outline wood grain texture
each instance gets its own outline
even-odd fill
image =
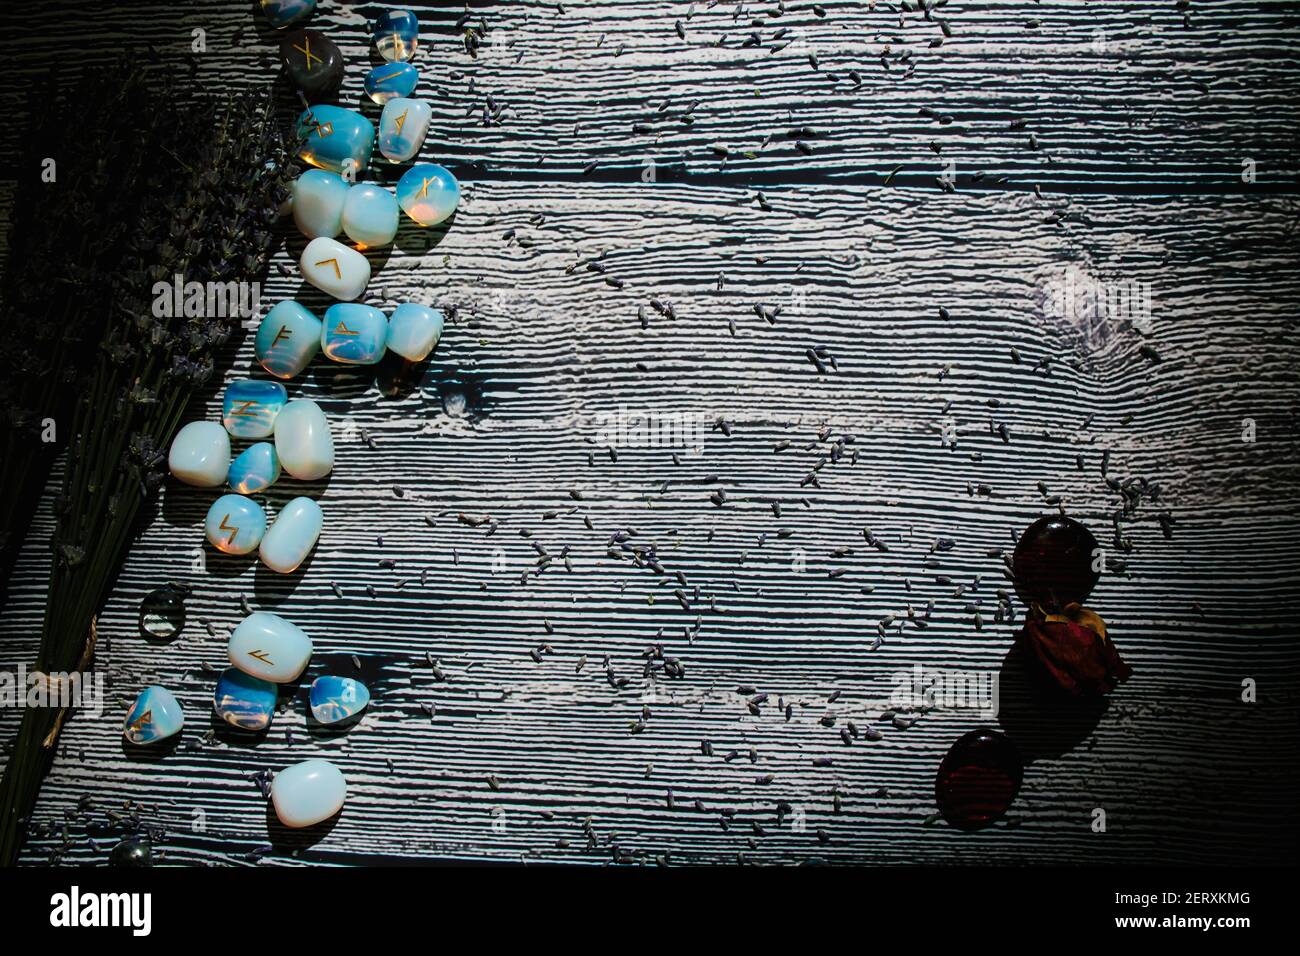
[[[511,3],[474,2],[468,23],[487,28],[476,58],[465,54],[458,3],[418,3],[428,47],[420,56],[421,92],[436,109],[425,152],[476,178],[504,176],[532,179],[585,178],[636,179],[651,158],[663,179],[715,178],[757,185],[840,179],[877,185],[899,166],[895,181],[932,187],[951,159],[960,185],[1086,189],[1172,187],[1240,190],[1243,158],[1257,161],[1257,188],[1295,185],[1300,82],[1293,65],[1300,52],[1300,19],[1291,3],[1200,2],[1187,10],[1130,0],[1091,4],[1079,2],[945,4],[929,15],[891,3],[730,3],[593,0],[570,4],[525,0]],[[15,18],[9,32],[13,68],[46,78],[70,46],[84,65],[111,61],[125,49],[148,50],[177,74],[212,89],[263,84],[278,71],[278,39],[245,0],[210,0],[202,5],[81,3],[56,32],[40,17]],[[365,104],[361,66],[375,59],[366,24],[382,4],[324,3],[311,23],[336,41],[351,65],[340,98],[344,104]],[[12,109],[28,94],[16,84],[0,94]],[[194,52],[194,30],[202,30],[203,52]]]
[[[1239,195],[1242,143],[1259,155],[1262,181],[1292,162],[1294,68],[1281,5],[1198,4],[1190,19],[1136,5],[1035,4],[1036,31],[1013,5],[945,6],[951,40],[922,16],[851,4],[797,5],[779,19],[727,5],[592,3],[482,5],[505,48],[473,62],[444,37],[420,61],[447,108],[423,155],[454,158],[469,187],[445,234],[404,228],[391,252],[373,253],[368,304],[427,301],[454,311],[437,353],[411,376],[316,364],[290,391],[320,400],[334,426],[338,460],[329,481],[305,485],[326,511],[326,531],[308,568],[287,578],[203,550],[201,524],[212,495],[169,484],[100,618],[101,654],[112,690],[103,716],[73,719],[43,792],[25,862],[98,863],[123,830],[106,813],[136,808],[170,861],[203,864],[456,860],[600,862],[1282,862],[1294,857],[1300,646],[1291,609],[1297,596],[1297,206],[1280,171],[1271,194]],[[1058,503],[1097,530],[1111,561],[1092,600],[1136,673],[1099,714],[1047,712],[1026,701],[997,596],[1015,534]],[[311,673],[362,673],[376,697],[362,723],[342,735],[309,728],[299,690],[263,739],[242,737],[210,722],[210,695],[243,600],[296,620],[317,642]],[[981,720],[957,709],[889,713],[895,673],[917,666],[1001,674],[1002,724],[1034,758],[1006,824],[965,835],[934,819],[934,774],[951,741]],[[329,831],[293,836],[270,822],[254,776],[312,755],[335,760],[351,782],[347,808]],[[213,4],[202,81],[259,83],[274,58],[241,4]],[[43,598],[48,504],[17,567],[0,628],[4,658],[30,661]],[[142,684],[173,688],[190,720],[181,743],[159,760],[124,750],[119,717]],[[1151,315],[1055,314],[1050,291],[1069,274],[1150,287]],[[191,584],[190,627],[172,644],[147,643],[135,628],[140,598],[167,579]],[[1076,189],[1077,195],[935,187],[934,137],[958,152],[958,170]],[[608,441],[607,426],[623,415],[685,414],[701,427],[679,442]],[[288,235],[263,296],[328,304],[296,277],[301,240]],[[739,47],[757,16],[765,38],[787,24],[809,31],[821,69],[791,53]],[[1134,42],[1123,67],[1103,74],[1085,54],[1095,25]],[[329,5],[320,22],[359,60],[363,6]],[[699,105],[696,122],[631,133],[666,100]],[[915,51],[916,69],[865,70],[882,43]],[[461,116],[489,93],[511,104],[499,127]],[[179,42],[167,13],[132,26],[163,48]],[[885,188],[865,178],[903,163],[928,171]],[[806,156],[783,133],[806,125],[824,129]],[[1036,122],[1051,126],[1051,158],[1024,145]],[[230,349],[228,379],[248,374],[248,337]],[[723,161],[711,144],[755,147],[772,131],[774,146]],[[266,497],[273,510],[305,487],[286,479]],[[849,45],[863,63],[863,89],[848,92]],[[942,128],[916,112],[924,105],[965,118]],[[1114,531],[1125,497],[1106,478],[1143,494]],[[640,182],[645,152],[670,173]],[[1259,702],[1240,701],[1246,678],[1259,682]],[[653,645],[685,671],[664,675]],[[581,175],[592,160],[627,173]],[[1106,809],[1107,833],[1092,832],[1094,809]],[[214,417],[217,390],[191,416]],[[679,157],[695,178],[673,182]]]

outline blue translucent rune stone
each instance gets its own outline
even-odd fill
[[[314,681],[310,689],[310,705],[313,717],[320,723],[325,724],[337,723],[351,718],[366,707],[370,699],[368,688],[362,683],[353,679],[331,675],[321,677]]]
[[[251,499],[239,494],[228,494],[220,497],[210,506],[205,522],[206,538],[212,546],[225,553],[236,555],[248,554],[259,547],[267,528],[267,519],[263,508]]]
[[[296,570],[315,546],[323,526],[323,514],[318,504],[310,498],[298,497],[287,503],[280,511],[271,527],[264,536],[259,551],[262,563],[269,569],[282,574],[289,574]]]
[[[371,69],[364,79],[364,90],[374,103],[382,105],[394,98],[409,96],[415,89],[418,79],[418,72],[411,64],[403,62],[386,62]]]
[[[439,341],[444,325],[444,317],[442,311],[415,303],[405,303],[397,307],[389,317],[387,348],[408,360],[418,362],[426,358]]]
[[[181,706],[172,693],[161,686],[149,686],[141,692],[128,712],[124,722],[124,736],[131,743],[141,745],[156,743],[177,733],[182,729],[184,721]]]
[[[451,172],[439,165],[424,163],[412,166],[399,180],[396,187],[396,193],[399,204],[405,213],[420,226],[433,226],[449,218],[456,210],[460,195],[459,185]]]
[[[298,124],[298,133],[304,140],[299,153],[300,158],[312,165],[353,178],[368,166],[374,145],[375,127],[370,121],[355,111],[332,105],[315,105],[302,112]]]
[[[321,333],[321,322],[312,312],[294,300],[283,300],[270,310],[259,327],[255,340],[255,354],[259,362],[268,373],[282,379],[292,378],[306,368],[319,350]]]
[[[342,229],[343,208],[350,185],[337,174],[320,169],[309,169],[299,176],[292,189],[292,210],[295,223],[301,233],[309,239],[337,236]]]
[[[416,16],[411,10],[400,9],[385,11],[376,18],[373,31],[373,38],[378,51],[387,61],[407,61],[413,57],[417,49],[419,24]]]
[[[269,442],[258,442],[247,448],[231,462],[226,482],[236,492],[243,495],[254,494],[270,487],[280,478],[281,466],[274,445]]]
[[[342,214],[342,227],[347,236],[362,249],[380,247],[392,242],[399,228],[400,211],[396,198],[387,188],[373,183],[359,183],[352,186],[347,195]]]
[[[387,319],[381,311],[373,307],[352,303],[338,303],[327,310],[324,317],[321,346],[325,356],[340,363],[362,365],[375,364],[381,360],[386,350],[387,330]]]
[[[223,424],[232,436],[243,438],[265,438],[272,434],[276,416],[287,401],[287,390],[278,382],[255,380],[235,380],[228,385],[223,398]]]
[[[316,0],[261,0],[260,4],[264,15],[272,27],[276,29],[284,29],[307,18],[315,10]]]
[[[431,117],[431,108],[423,101],[406,98],[396,98],[388,102],[383,109],[379,125],[378,142],[381,153],[387,160],[397,163],[408,161],[418,154],[426,136]]]
[[[217,684],[214,694],[214,711],[228,723],[237,728],[252,731],[262,731],[268,727],[273,717],[278,697],[277,684],[251,675],[232,667],[224,671]]]

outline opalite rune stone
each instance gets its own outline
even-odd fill
[[[442,166],[434,164],[418,164],[411,167],[399,180],[396,187],[397,198],[401,207],[411,219],[421,226],[432,226],[445,220],[455,212],[460,194],[458,183],[452,174]]]
[[[298,134],[305,138],[298,155],[309,164],[355,178],[368,165],[373,149],[375,129],[370,121],[355,111],[332,105],[315,105],[304,111],[299,118]]]
[[[295,86],[310,97],[331,93],[337,89],[344,75],[344,61],[340,50],[328,37],[316,30],[305,29],[294,31],[281,41],[280,56],[290,80]]]
[[[364,89],[373,102],[382,105],[393,98],[410,96],[418,82],[418,73],[411,64],[402,62],[388,62],[375,67],[364,78]]]
[[[271,800],[278,819],[287,828],[304,828],[325,821],[340,811],[346,798],[347,786],[342,772],[330,762],[320,759],[310,759],[292,766],[276,774],[271,785]]]
[[[236,492],[244,495],[253,494],[264,490],[274,484],[280,477],[281,467],[274,445],[268,442],[258,442],[246,449],[231,462],[227,477],[227,483]]]
[[[261,8],[271,26],[276,29],[284,29],[306,18],[315,10],[316,0],[261,0]]]
[[[415,53],[418,45],[418,20],[413,11],[402,9],[384,11],[376,19],[373,30],[373,39],[380,54],[388,61],[409,61]]]
[[[139,745],[151,744],[170,737],[182,729],[184,721],[181,706],[172,693],[162,686],[148,686],[139,694],[126,716],[124,724],[124,735],[129,742]]]
[[[220,497],[211,506],[206,516],[205,529],[207,540],[217,549],[228,554],[245,555],[258,548],[266,531],[267,519],[262,507],[252,500],[240,494],[228,494]]]
[[[329,308],[324,317],[322,336],[322,350],[327,357],[340,363],[361,365],[374,364],[381,360],[386,350],[388,320],[381,311],[369,306],[353,303],[338,303]]]
[[[258,611],[249,615],[232,632],[228,646],[229,660],[234,667],[256,678],[278,684],[296,680],[306,668],[312,653],[312,642],[300,628],[276,614]]]
[[[263,538],[260,549],[260,557],[266,567],[279,573],[288,574],[297,569],[316,544],[323,525],[323,515],[319,506],[314,500],[306,497],[299,497],[290,501],[281,509],[274,522]]]
[[[243,438],[263,438],[271,435],[276,417],[287,401],[287,390],[278,382],[251,380],[235,380],[227,386],[223,400],[223,422],[228,432],[233,436]]]
[[[283,470],[293,477],[302,480],[316,480],[325,476],[333,469],[334,451],[329,425],[323,412],[315,402],[307,399],[298,399],[288,403],[277,417],[275,429],[275,447]]]
[[[415,303],[404,303],[396,308],[389,318],[387,348],[413,362],[422,361],[433,350],[440,338],[445,323],[442,311]]]
[[[424,141],[431,118],[431,109],[427,103],[415,99],[397,98],[386,103],[380,118],[378,137],[379,148],[384,157],[395,163],[404,162],[417,155]]]
[[[169,469],[172,475],[185,483],[200,487],[216,487],[224,482],[230,463],[231,452],[229,435],[224,427],[217,422],[197,421],[186,424],[178,431],[172,443],[169,454]]]
[[[228,723],[237,728],[252,731],[261,731],[268,727],[273,717],[278,697],[278,688],[275,683],[253,676],[233,667],[225,670],[219,679],[214,694],[214,711]]]
[[[315,720],[323,724],[333,724],[349,719],[366,707],[370,699],[369,689],[362,683],[350,678],[328,675],[316,679],[310,689],[310,707]]]
[[[255,353],[259,362],[268,373],[282,379],[292,378],[306,368],[320,348],[321,322],[307,308],[292,300],[284,300],[270,310],[259,327],[255,342]]]
[[[308,243],[300,257],[300,269],[305,279],[312,285],[337,299],[348,301],[357,298],[364,290],[370,278],[370,264],[363,254],[330,238],[320,237]]]
[[[360,183],[352,186],[348,192],[342,215],[342,227],[347,236],[363,248],[371,248],[386,245],[392,241],[398,230],[400,211],[396,198],[387,188],[371,183]]]
[[[338,174],[320,169],[311,169],[300,175],[294,184],[292,192],[294,221],[300,232],[309,239],[320,237],[336,237],[341,230],[344,205],[350,186]]]

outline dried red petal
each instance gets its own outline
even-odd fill
[[[1131,675],[1131,669],[1120,657],[1112,642],[1103,634],[1084,624],[1055,615],[1050,621],[1031,615],[1019,635],[1019,640],[1026,644],[1046,671],[1063,690],[1076,696],[1095,696],[1108,693]],[[1092,621],[1083,614],[1078,619]]]
[[[966,734],[953,744],[940,766],[936,779],[936,800],[941,813],[948,822],[961,829],[974,830],[990,825],[1003,816],[1017,795],[1023,775],[1023,761],[1014,743],[1002,733],[981,727]]]

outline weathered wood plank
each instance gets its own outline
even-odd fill
[[[489,28],[476,58],[467,54],[458,30],[459,4],[419,3],[428,43],[420,57],[421,91],[436,107],[425,155],[446,160],[465,177],[638,179],[652,162],[661,181],[723,181],[754,186],[836,179],[877,185],[897,169],[895,182],[937,188],[937,177],[951,172],[959,189],[1038,185],[1047,189],[1182,188],[1240,191],[1295,187],[1300,80],[1292,66],[1300,52],[1300,21],[1288,3],[1203,2],[1186,9],[1131,0],[1092,5],[1074,2],[946,4],[927,15],[889,3],[762,4],[597,0],[566,4],[528,0],[506,4],[475,3],[471,22]],[[7,35],[13,69],[46,83],[50,66],[76,48],[78,63],[103,63],[125,48],[150,46],[176,70],[211,89],[264,84],[276,75],[276,38],[241,0],[201,4],[75,4],[63,30],[48,30],[50,15],[17,18]],[[323,4],[312,25],[331,34],[351,64],[340,99],[371,108],[360,87],[371,58],[364,5]],[[7,113],[17,115],[28,85],[17,83],[0,93]],[[1258,182],[1242,183],[1243,161],[1253,160]],[[13,122],[0,131],[0,144],[22,127]],[[203,31],[204,52],[193,52],[195,28]]]
[[[91,819],[134,799],[178,862],[238,862],[269,842],[274,863],[412,858],[731,861],[1212,862],[1285,859],[1291,849],[1300,646],[1292,619],[1297,552],[1294,202],[1287,199],[970,196],[838,187],[773,189],[763,211],[741,189],[480,182],[436,248],[403,231],[366,293],[380,307],[415,297],[457,310],[417,389],[394,396],[375,387],[371,373],[319,364],[292,391],[320,399],[336,424],[338,465],[321,493],[327,529],[308,571],[283,579],[240,561],[208,556],[204,573],[192,568],[210,495],[169,486],[158,518],[142,535],[101,620],[102,657],[113,686],[103,718],[73,720],[39,806],[26,860],[96,861],[115,837],[64,816],[91,794]],[[997,554],[1052,496],[1099,531],[1112,562],[1093,599],[1136,672],[1092,727],[1018,704],[1013,669],[1004,678],[1002,724],[1041,748],[1008,825],[974,837],[931,822],[934,772],[948,744],[979,719],[963,711],[929,710],[906,730],[880,718],[900,669],[1001,670],[1014,628],[993,619],[1004,568]],[[297,620],[318,642],[313,673],[350,668],[357,653],[377,700],[360,726],[339,737],[309,730],[300,698],[256,744],[210,728],[207,702],[242,598]],[[339,762],[353,786],[343,818],[317,845],[301,848],[269,824],[252,774],[319,753]],[[175,689],[191,717],[184,743],[159,762],[123,753],[118,717],[138,687],[155,679]],[[1151,314],[1054,316],[1047,294],[1072,268],[1110,284],[1150,283]],[[168,578],[193,584],[192,627],[173,645],[148,645],[134,631],[139,598]],[[607,447],[601,415],[625,407],[633,413],[699,412],[703,428],[681,444]],[[12,655],[39,618],[46,513],[15,575],[0,645]],[[1104,475],[1156,484],[1124,527],[1125,553],[1108,529],[1121,498],[1103,479]],[[645,677],[646,649],[657,642],[686,669],[678,680]],[[266,301],[301,292],[290,238]],[[663,575],[618,556],[620,532],[656,552]],[[849,719],[884,736],[845,747],[839,733]],[[820,374],[804,354],[823,345],[839,369]],[[247,338],[232,355],[232,376],[245,374],[252,351]],[[1259,681],[1260,703],[1240,702],[1242,679]],[[284,482],[267,497],[275,508],[300,488]],[[1109,833],[1090,831],[1095,807],[1108,810]],[[746,707],[753,692],[771,695],[756,717]],[[1258,441],[1241,441],[1245,418],[1257,423]],[[217,394],[193,415],[215,414]],[[492,517],[472,527],[458,513]]]

